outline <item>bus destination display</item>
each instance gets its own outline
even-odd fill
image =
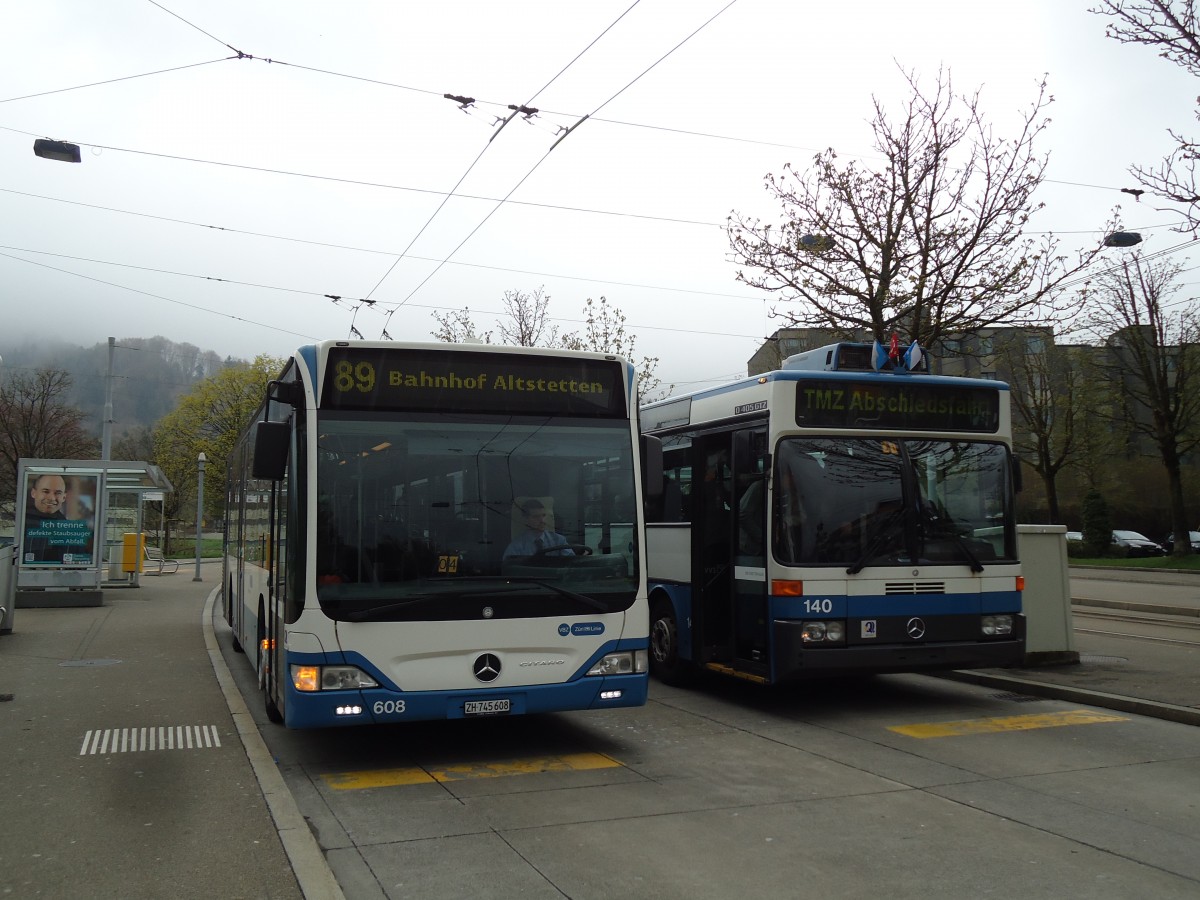
[[[874,429],[995,433],[999,426],[999,390],[964,385],[877,381],[815,380],[801,380],[796,383],[796,416],[798,424],[805,427]]]
[[[546,413],[588,416],[622,416],[626,413],[621,364],[615,361],[468,352],[347,348],[337,347],[330,349],[320,406],[325,409],[362,410],[392,410],[493,413]]]

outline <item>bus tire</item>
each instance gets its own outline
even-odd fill
[[[264,646],[267,637],[264,608],[260,604],[259,613],[258,638],[257,642],[258,650],[258,662],[259,682],[263,697],[265,713],[269,721],[275,724],[283,723],[283,717],[277,705],[271,695],[271,683],[273,679],[273,675],[270,669],[270,656],[266,654]]]
[[[691,664],[680,657],[679,632],[673,606],[667,598],[659,596],[652,600],[650,622],[650,670],[654,676],[667,685],[682,686],[691,681],[694,674]]]

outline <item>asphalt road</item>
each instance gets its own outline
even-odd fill
[[[714,677],[685,690],[654,683],[644,709],[314,732],[289,732],[265,722],[250,669],[230,647],[218,624],[218,640],[280,771],[347,898],[607,898],[627,894],[673,898],[789,896],[995,897],[1195,897],[1200,891],[1200,814],[1200,743],[1189,725],[1020,690],[923,676],[892,676],[770,690]],[[1152,642],[1078,637],[1082,656],[1117,645],[1128,662]],[[1118,688],[1131,680],[1129,662],[1111,665]],[[1082,664],[1072,669],[1095,679],[1101,670]]]

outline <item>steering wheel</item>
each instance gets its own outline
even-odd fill
[[[570,549],[575,555],[588,556],[593,555],[593,549],[583,544],[566,543],[554,546],[546,546],[536,550],[533,555],[535,558],[551,554],[566,549]]]

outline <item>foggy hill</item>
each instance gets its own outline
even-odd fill
[[[151,426],[175,407],[180,396],[188,392],[196,382],[209,377],[225,365],[245,361],[231,357],[223,358],[213,351],[201,349],[189,343],[176,343],[162,336],[146,338],[117,338],[113,357],[113,438],[117,439],[136,426]],[[72,375],[73,385],[67,401],[87,414],[89,428],[99,436],[105,397],[105,385],[108,368],[108,345],[106,340],[88,347],[54,340],[8,344],[0,338],[0,356],[3,360],[0,377],[8,373],[29,372],[48,367],[66,370]]]

